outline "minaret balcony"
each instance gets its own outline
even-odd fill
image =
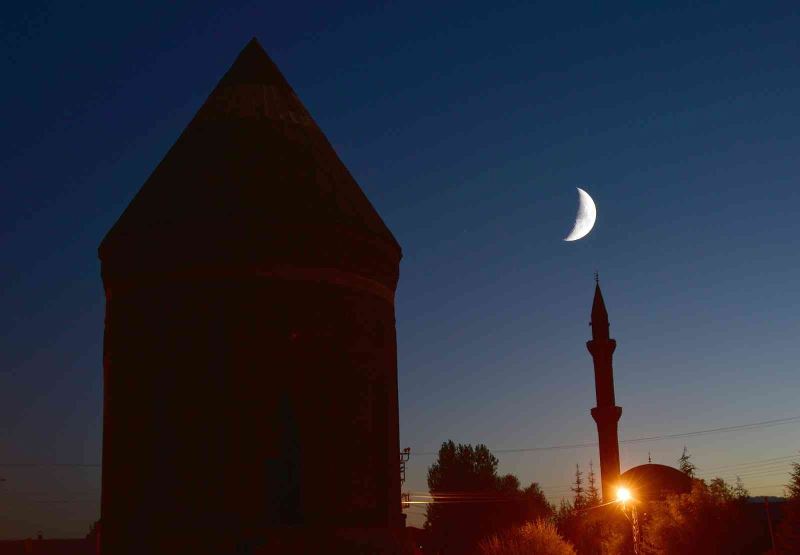
[[[600,424],[609,423],[609,422],[614,423],[618,422],[622,413],[622,407],[616,406],[605,406],[603,407],[595,407],[591,409],[591,414],[596,423]]]

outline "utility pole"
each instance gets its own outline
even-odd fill
[[[621,510],[627,519],[631,522],[632,528],[633,551],[635,555],[640,555],[641,551],[641,533],[639,523],[637,507],[636,505],[637,501],[631,497],[630,491],[626,488],[618,488],[617,501],[620,505]],[[631,510],[631,516],[629,517],[626,511],[628,501],[630,502]]]
[[[640,555],[641,551],[640,550],[641,537],[639,524],[638,513],[635,503],[631,503],[631,514],[630,518],[625,510],[626,506],[624,502],[621,506],[622,512],[631,523],[632,529],[632,533],[633,549],[634,555]]]
[[[768,497],[764,495],[764,501],[766,513],[767,515],[768,527],[770,535],[771,545],[771,551],[772,555],[777,555],[777,550],[775,544],[771,515],[769,507]]]
[[[633,547],[635,555],[640,555],[640,549],[641,537],[638,516],[638,512],[635,503],[632,507],[632,523]]]
[[[410,447],[406,447],[400,454],[400,483],[402,488],[406,478],[406,463],[410,458]],[[410,505],[410,494],[404,493],[401,492],[401,505],[402,509],[407,509]]]

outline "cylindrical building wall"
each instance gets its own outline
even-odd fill
[[[225,548],[242,542],[261,543],[277,528],[388,528],[396,525],[400,515],[395,327],[393,302],[374,294],[340,285],[255,276],[235,278],[181,280],[109,290],[105,342],[105,409],[103,499],[104,544],[115,553],[154,553],[155,545],[182,545],[202,536],[204,544]]]

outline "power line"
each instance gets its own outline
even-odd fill
[[[50,504],[50,503],[54,504],[77,503],[98,503],[101,501],[98,499],[68,499],[64,500],[38,500],[32,501],[33,503],[46,504]]]
[[[795,422],[800,422],[800,416],[795,416],[781,419],[776,419],[733,426],[722,427],[683,433],[662,435],[623,440],[620,443],[633,443],[677,438],[692,437],[710,434],[737,431],[770,427]]]
[[[707,429],[688,432],[640,437],[620,440],[619,443],[630,444],[680,438],[693,437],[705,435],[770,427],[795,422],[800,422],[800,416],[762,421],[745,424]],[[515,453],[541,451],[585,448],[598,446],[598,442],[553,445],[537,447],[494,449],[489,449],[494,453]],[[432,452],[416,452],[415,456],[438,456],[438,451]]]
[[[774,473],[784,473],[789,474],[792,470],[787,466],[785,467],[770,467],[754,469],[743,469],[739,470],[733,469],[722,471],[699,473],[696,475],[701,478],[710,478],[724,476],[737,476],[742,477],[751,476],[755,476]]]
[[[771,470],[758,472],[737,474],[731,474],[723,476],[716,475],[716,476],[706,476],[703,478],[716,478],[718,477],[735,479],[736,478],[755,478],[767,476],[778,475],[789,475],[790,473],[789,469],[779,469],[775,470]]]
[[[742,463],[734,463],[720,466],[704,467],[697,468],[703,472],[714,471],[736,467],[753,466],[770,466],[776,464],[783,464],[799,457],[800,455],[794,454],[785,456],[741,462]]]
[[[76,467],[91,468],[98,468],[102,465],[98,463],[0,463],[0,467],[7,468],[27,468],[50,467],[63,467],[72,468]]]
[[[785,473],[789,474],[792,470],[788,467],[767,467],[769,468],[753,469],[744,469],[743,471],[729,470],[721,472],[714,472],[698,473],[697,477],[706,477],[711,478],[721,476],[737,476],[741,477],[752,476],[775,473]]]
[[[707,467],[704,472],[698,473],[698,477],[708,478],[719,477],[729,481],[739,478],[743,478],[749,481],[759,478],[788,473],[787,465],[797,459],[800,455],[788,455],[777,457],[747,461],[727,465]],[[485,494],[474,492],[439,492],[435,493],[414,491],[410,493],[411,497],[448,500],[452,502],[460,498],[479,498]],[[570,494],[572,485],[568,484],[541,484],[537,482],[538,487],[548,496],[562,496]],[[771,487],[782,487],[786,484],[773,484],[769,485],[760,485],[752,486],[747,489],[761,489]],[[740,474],[727,474],[736,470],[740,470]],[[715,474],[718,470],[724,470],[723,475]]]
[[[688,432],[640,437],[620,440],[619,444],[629,444],[699,436],[737,431],[743,431],[771,427],[800,421],[800,416],[794,416],[785,418],[762,421],[738,425],[713,428]],[[599,446],[598,442],[591,442],[532,447],[496,449],[489,449],[494,453],[514,453],[585,448]],[[0,468],[38,468],[43,467],[86,468],[100,468],[102,464],[96,463],[0,463]],[[415,452],[416,456],[437,456],[439,451],[430,451],[428,452]]]

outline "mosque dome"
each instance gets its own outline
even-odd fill
[[[682,472],[670,466],[650,463],[634,467],[621,474],[620,482],[631,491],[633,498],[647,501],[664,499],[667,495],[687,493],[691,492],[692,482],[691,478]]]

